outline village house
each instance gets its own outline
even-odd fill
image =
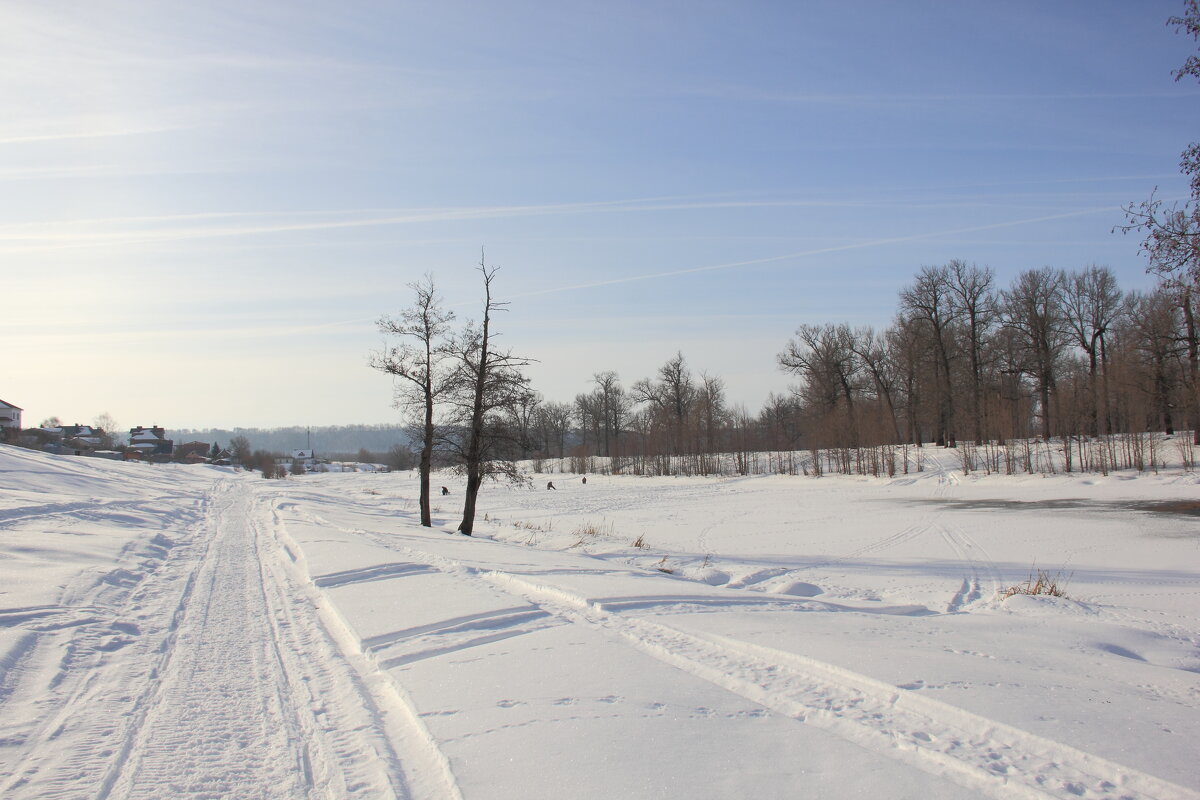
[[[176,461],[180,461],[186,463],[207,463],[209,459],[208,457],[211,450],[211,445],[204,442],[193,441],[181,444],[174,448],[173,456]]]
[[[21,417],[22,409],[0,399],[0,440],[6,440],[20,433],[22,428],[21,421]]]
[[[77,423],[73,425],[63,425],[38,429],[44,442],[42,450],[53,454],[82,456],[93,455],[102,448],[104,432],[92,426]]]
[[[155,461],[170,461],[174,448],[173,441],[165,438],[165,429],[157,426],[149,428],[139,426],[130,429],[127,453],[136,453],[138,458]]]
[[[298,464],[306,471],[313,471],[317,461],[314,456],[314,451],[310,449],[302,449],[300,450],[292,450],[289,455],[276,457],[275,462],[277,467],[285,468],[292,472]]]

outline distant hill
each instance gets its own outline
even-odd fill
[[[316,426],[309,428],[297,426],[271,429],[254,428],[214,429],[187,429],[169,430],[166,437],[178,443],[189,441],[217,442],[221,447],[226,447],[234,436],[244,436],[249,441],[251,448],[277,452],[312,448],[318,457],[323,454],[340,453],[354,454],[363,449],[376,453],[385,453],[396,444],[406,444],[410,441],[401,425],[374,425]]]

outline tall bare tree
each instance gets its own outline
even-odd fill
[[[902,313],[927,327],[935,356],[934,367],[937,412],[935,438],[938,445],[953,446],[956,442],[954,397],[951,370],[951,360],[953,337],[951,328],[956,317],[949,268],[945,266],[922,267],[912,284],[900,292]]]
[[[728,411],[725,393],[725,381],[717,376],[712,376],[702,371],[700,375],[700,380],[696,393],[695,405],[704,441],[703,452],[712,454],[718,451],[719,430],[728,418]]]
[[[1121,310],[1122,295],[1115,277],[1109,268],[1092,265],[1079,272],[1065,276],[1062,291],[1064,318],[1075,344],[1083,350],[1087,358],[1091,400],[1087,409],[1091,435],[1112,432],[1107,410],[1108,398],[1108,370],[1107,336]]]
[[[653,418],[666,427],[668,438],[668,449],[676,453],[682,452],[684,436],[693,408],[696,390],[693,376],[681,352],[678,353],[659,368],[657,380],[643,379],[636,382],[631,388],[632,399],[636,402],[648,404],[653,412]]]
[[[427,274],[422,280],[408,285],[415,293],[415,302],[398,317],[384,316],[378,322],[379,329],[386,335],[402,337],[401,343],[373,354],[369,362],[372,367],[400,379],[395,391],[395,405],[416,422],[412,427],[420,443],[419,467],[421,525],[428,527],[432,526],[430,479],[436,437],[435,406],[441,396],[451,388],[454,374],[446,365],[451,355],[448,337],[454,314],[443,309],[431,275]]]
[[[538,407],[536,417],[536,424],[547,455],[552,455],[557,451],[557,457],[561,458],[565,456],[566,439],[570,431],[573,411],[570,405],[558,402],[545,402]]]
[[[1178,366],[1180,356],[1186,351],[1180,339],[1181,315],[1175,299],[1170,292],[1160,289],[1150,293],[1131,292],[1126,298],[1124,326],[1124,335],[1132,350],[1129,368],[1130,388],[1143,396],[1146,402],[1148,413],[1140,416],[1134,410],[1127,424],[1136,431],[1147,427],[1173,434],[1176,387],[1183,377]]]
[[[897,395],[904,412],[907,441],[920,446],[925,441],[919,412],[923,399],[923,392],[920,374],[926,340],[920,331],[918,323],[903,315],[899,315],[886,334],[887,345],[896,374]]]
[[[451,397],[459,411],[455,433],[445,441],[458,456],[467,479],[463,515],[458,531],[469,536],[473,532],[478,494],[485,476],[500,474],[517,477],[515,463],[502,457],[504,444],[512,444],[515,438],[511,428],[505,424],[506,410],[523,403],[531,392],[528,380],[521,371],[531,361],[496,347],[498,335],[493,326],[493,316],[508,305],[494,299],[491,288],[498,268],[487,265],[481,256],[479,270],[483,277],[485,297],[481,324],[470,323],[455,339],[451,347],[456,364],[454,387]]]
[[[779,365],[784,371],[797,376],[803,381],[799,391],[806,403],[829,421],[833,422],[840,407],[845,409],[840,421],[845,427],[851,446],[859,444],[854,400],[859,391],[858,378],[862,365],[853,348],[853,334],[848,325],[828,323],[822,326],[802,324],[777,358]]]
[[[985,411],[983,403],[984,377],[984,355],[987,339],[995,323],[997,310],[993,290],[994,274],[988,266],[982,268],[956,259],[948,263],[948,283],[951,303],[956,315],[961,322],[969,366],[969,409],[971,417],[973,438],[976,444],[982,444],[985,424]]]
[[[1022,272],[1010,290],[1003,294],[1003,324],[1018,334],[1018,339],[1024,355],[1024,370],[1035,382],[1041,421],[1041,435],[1046,439],[1052,435],[1052,406],[1056,385],[1056,373],[1059,357],[1066,342],[1062,305],[1063,273],[1048,267]]]
[[[600,427],[603,440],[603,456],[613,456],[619,438],[624,418],[629,409],[629,400],[620,384],[618,374],[612,370],[593,374],[593,381],[596,385],[596,405],[601,421]]]
[[[871,381],[877,398],[881,404],[884,417],[882,423],[891,434],[891,443],[902,442],[895,400],[896,396],[895,372],[889,350],[889,337],[885,334],[879,335],[870,326],[854,331],[851,340],[851,348]]]

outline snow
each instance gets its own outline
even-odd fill
[[[6,798],[373,798],[1081,797],[1200,798],[1200,531],[1195,514],[1200,477],[1171,467],[1154,474],[962,476],[952,455],[926,449],[926,471],[891,478],[763,476],[718,478],[532,475],[529,486],[488,485],[481,496],[475,538],[455,535],[463,482],[440,474],[434,529],[420,528],[413,473],[328,473],[276,481],[217,467],[128,464],[0,448],[0,796]],[[1039,569],[1059,578],[1067,597],[1001,596]]]

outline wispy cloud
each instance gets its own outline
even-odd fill
[[[941,200],[921,203],[910,200],[882,201],[802,199],[737,200],[670,198],[648,198],[606,201],[526,205],[412,209],[355,209],[338,211],[284,212],[215,212],[179,215],[100,218],[0,225],[0,243],[8,249],[46,249],[264,235],[494,219],[539,216],[774,208],[976,208],[1030,207],[1030,203],[1001,204],[973,199]],[[984,227],[977,230],[1114,210],[1112,206]],[[937,233],[883,240],[887,242],[932,237]],[[950,233],[978,229],[961,229]]]
[[[69,131],[11,136],[0,136],[0,145],[6,145],[36,143],[81,139],[111,138],[133,136],[141,136],[179,130],[178,126],[157,125],[144,127],[114,130]]]
[[[663,271],[652,272],[612,279],[573,284],[511,295],[510,299],[515,300],[639,282],[672,278],[709,272],[721,271],[797,260],[825,254],[872,248],[908,242],[936,239],[1073,218],[1121,211],[1121,206],[1103,206],[1034,217],[899,236],[870,239],[816,248],[773,256]],[[288,335],[305,332],[312,333],[350,327],[359,327],[376,321],[377,317],[356,317],[356,318],[314,323],[301,326],[287,325],[229,329],[239,335]]]
[[[819,255],[950,236],[1053,221],[1068,218],[1120,211],[1121,206],[1104,206],[1030,218],[901,236],[872,239],[818,248],[775,256],[636,275],[606,280],[571,285],[513,295],[513,299],[537,296],[660,279],[788,261]]]
[[[1191,88],[1161,89],[1130,92],[1018,92],[902,93],[843,93],[782,91],[753,86],[730,84],[719,84],[683,88],[679,90],[679,95],[738,101],[796,105],[854,106],[869,107],[892,106],[925,106],[950,104],[983,103],[989,104],[1006,103],[1084,101],[1102,102],[1125,99],[1168,99],[1177,100],[1184,97],[1200,97],[1200,91]]]

